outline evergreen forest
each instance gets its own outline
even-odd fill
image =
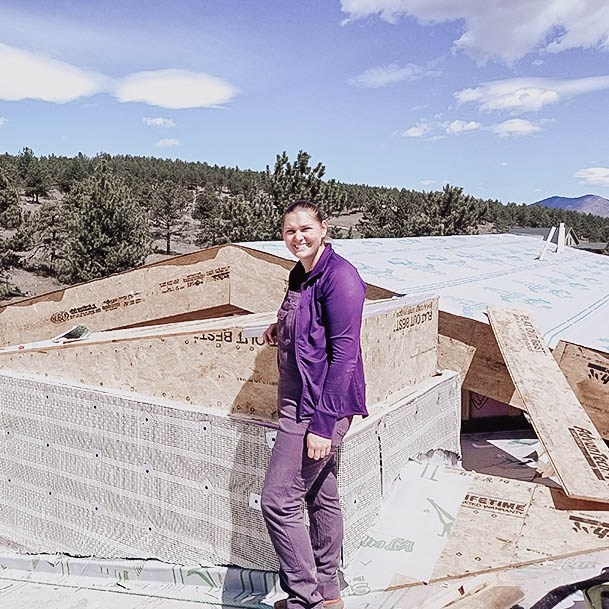
[[[24,147],[18,155],[0,154],[0,277],[0,297],[19,295],[19,290],[7,280],[9,270],[18,268],[55,277],[62,283],[74,283],[98,278],[142,264],[154,250],[170,255],[180,241],[203,247],[231,242],[280,239],[279,225],[282,212],[290,202],[300,199],[312,199],[326,212],[335,237],[392,237],[506,232],[515,227],[546,227],[563,222],[583,240],[609,242],[609,219],[582,213],[473,197],[464,193],[462,188],[448,183],[441,191],[421,191],[342,183],[326,177],[326,167],[320,162],[313,162],[308,152],[300,151],[292,161],[284,151],[262,171],[150,157],[99,154],[94,157],[37,156],[32,149]]]

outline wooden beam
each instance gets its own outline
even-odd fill
[[[598,501],[609,502],[609,452],[599,433],[579,402],[529,316],[525,313],[494,308],[489,308],[488,313],[491,324],[513,380],[528,413],[536,433],[543,444],[566,493],[571,497]]]

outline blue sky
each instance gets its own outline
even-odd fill
[[[93,155],[99,152],[176,158],[261,170],[285,149],[292,159],[301,148],[326,165],[328,176],[345,182],[434,190],[449,182],[475,196],[528,204],[551,195],[572,196],[593,193],[609,198],[609,10],[606,0],[306,0],[156,0],[121,2],[114,0],[4,0],[0,8],[0,150],[14,154],[27,145],[39,155]]]

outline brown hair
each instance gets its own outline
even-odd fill
[[[298,210],[303,210],[307,211],[313,215],[317,221],[321,224],[325,220],[324,215],[318,206],[314,203],[308,200],[297,200],[288,205],[283,214],[282,218],[282,222],[288,214]]]

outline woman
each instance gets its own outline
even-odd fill
[[[337,485],[335,451],[350,425],[353,414],[366,416],[364,375],[360,346],[360,333],[365,287],[356,269],[325,242],[328,226],[316,205],[307,201],[296,201],[285,210],[281,234],[289,250],[299,261],[290,273],[288,291],[278,314],[278,321],[264,332],[265,341],[278,345],[279,382],[278,389],[279,427],[262,494],[262,510],[280,565],[280,583],[288,598],[275,603],[275,609],[320,609],[324,607],[342,609],[338,573],[343,532]],[[304,498],[311,526],[307,532],[301,507]]]

